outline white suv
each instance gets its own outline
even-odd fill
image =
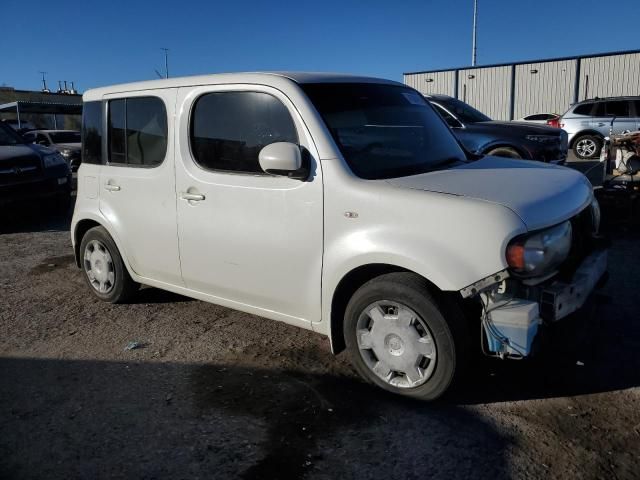
[[[479,344],[487,355],[505,358],[529,356],[540,325],[556,321],[579,308],[606,269],[606,251],[595,248],[593,237],[600,217],[589,183],[582,174],[562,167],[493,157],[478,158],[464,151],[441,118],[418,92],[394,81],[323,74],[249,73],[190,77],[130,84],[87,91],[84,95],[83,156],[71,233],[77,262],[94,294],[108,302],[124,302],[144,284],[302,327],[329,336],[334,353],[347,348],[357,370],[369,381],[390,391],[424,399],[437,398],[456,379]]]

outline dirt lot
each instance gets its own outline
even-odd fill
[[[535,362],[477,362],[465,387],[438,403],[422,404],[397,398],[367,386],[355,376],[344,355],[333,357],[324,338],[278,323],[149,288],[142,290],[131,305],[107,305],[92,297],[72,261],[67,218],[46,218],[33,213],[0,224],[0,478],[173,478],[316,479],[375,478],[638,478],[640,470],[640,323],[636,300],[640,283],[640,234],[617,231],[610,257],[610,281],[593,304],[563,328],[580,334],[578,343],[566,332],[546,359]],[[143,348],[124,351],[131,340],[142,342]]]

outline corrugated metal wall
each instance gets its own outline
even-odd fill
[[[600,57],[582,58],[580,76],[580,90],[579,101],[588,98],[627,95],[640,95],[640,53]]]
[[[515,120],[534,113],[554,113],[563,114],[573,101],[574,96],[576,68],[577,60],[569,60],[553,62],[533,63],[516,65],[514,116]]]
[[[445,71],[441,72],[435,72],[426,74],[406,75],[404,77],[404,83],[419,91],[423,94],[445,94],[451,96],[455,96],[455,71]]]
[[[460,70],[458,80],[458,97],[495,120],[508,120],[510,112],[511,68],[509,65],[504,67],[480,68],[476,69]]]
[[[587,98],[628,95],[640,95],[640,52],[623,52],[614,54],[576,58],[433,72],[424,72],[404,74],[404,83],[424,93],[439,93],[456,96],[454,83],[457,70],[458,74],[457,97],[497,120],[517,119],[536,113],[564,113],[576,99],[576,84],[578,84],[578,102]],[[576,82],[577,71],[580,79]]]

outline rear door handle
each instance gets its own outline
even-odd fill
[[[105,184],[105,190],[112,191],[120,191],[121,189],[121,187],[117,185],[109,184]]]
[[[181,198],[185,200],[192,201],[201,201],[205,200],[205,196],[206,195],[193,193],[185,192],[181,194]]]

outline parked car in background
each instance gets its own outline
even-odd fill
[[[541,124],[545,124],[549,125],[551,121],[559,119],[561,116],[560,114],[552,113],[537,113],[539,114],[534,114],[523,117],[518,121],[523,122],[528,122]]]
[[[0,123],[0,206],[4,207],[9,204],[18,205],[40,203],[44,206],[52,206],[63,211],[69,207],[71,195],[71,172],[67,163],[60,153],[42,146],[26,143],[24,139],[10,127]]]
[[[640,96],[625,97],[597,98],[576,103],[560,118],[559,127],[567,131],[569,138],[569,147],[573,149],[576,155],[582,159],[594,159],[599,158],[604,139],[609,133],[618,134],[628,131],[634,131],[640,129]]]
[[[19,125],[17,120],[2,120],[2,123],[10,127],[14,130],[20,134],[22,134],[28,131],[32,130],[36,128],[34,124],[28,121],[22,121]]]
[[[456,136],[469,151],[477,154],[497,156],[520,159],[537,160],[550,163],[562,164],[566,161],[567,151],[567,134],[562,130],[543,125],[519,122],[495,121],[462,101],[446,95],[427,95],[426,97],[451,128]]]
[[[174,78],[89,90],[83,94],[83,160],[71,230],[73,252],[89,291],[104,302],[125,302],[144,284],[304,328],[329,336],[333,353],[347,349],[357,371],[371,383],[392,392],[428,401],[442,395],[472,360],[479,345],[489,357],[521,359],[530,355],[538,331],[579,309],[606,270],[606,254],[593,239],[600,218],[591,185],[580,172],[559,166],[472,154],[465,150],[447,125],[419,92],[394,81],[332,74],[270,72]],[[529,126],[532,135],[559,138],[558,130]]]
[[[81,139],[80,132],[71,130],[31,130],[22,135],[28,142],[37,144],[48,147],[59,152],[65,159],[73,171],[77,171],[81,161]]]

